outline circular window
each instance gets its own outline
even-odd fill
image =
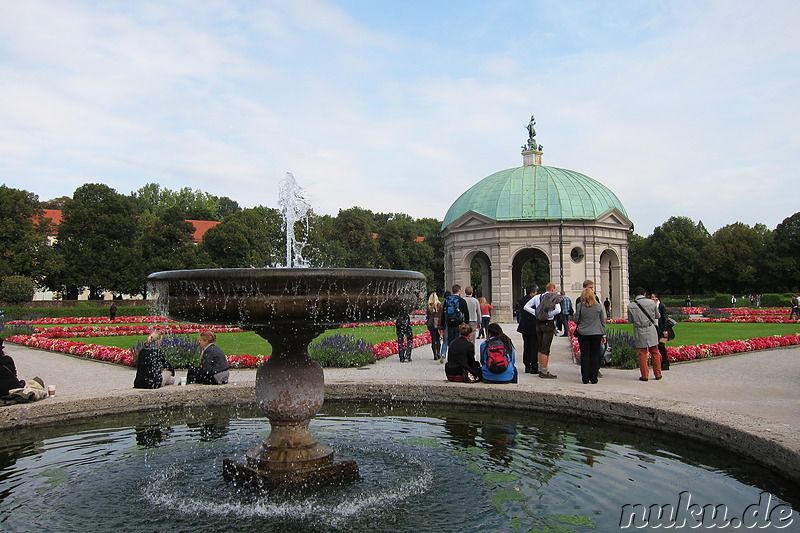
[[[581,262],[584,258],[585,254],[583,249],[579,247],[575,247],[570,251],[570,256],[573,261],[573,262],[577,263]]]

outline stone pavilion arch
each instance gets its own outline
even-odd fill
[[[502,323],[512,323],[515,303],[522,295],[528,277],[536,270],[539,276],[556,283],[574,300],[580,296],[583,280],[592,279],[601,298],[609,297],[612,303],[612,318],[624,317],[628,296],[628,235],[632,225],[622,204],[612,191],[594,179],[574,171],[542,165],[542,147],[530,136],[522,151],[523,166],[499,171],[479,181],[460,196],[450,207],[442,224],[445,261],[445,288],[457,283],[463,287],[472,284],[472,266],[479,268],[482,292],[495,308],[494,319]],[[536,279],[538,285],[543,286],[547,281]]]
[[[622,264],[617,250],[610,248],[601,252],[599,262],[599,270],[600,274],[596,284],[596,288],[602,299],[608,297],[611,303],[611,318],[625,318],[627,314],[626,309],[627,297],[629,290],[626,280],[627,276],[623,276],[622,268]]]
[[[538,248],[524,248],[514,253],[511,265],[512,300],[514,304],[519,298],[525,294],[525,287],[530,284],[533,283],[542,288],[551,280],[551,268],[552,262],[546,253],[542,250]]]
[[[492,264],[489,255],[484,251],[480,250],[467,255],[467,259],[469,262],[471,284],[476,290],[476,297],[486,297],[487,301],[492,302]]]

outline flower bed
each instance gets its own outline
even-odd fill
[[[677,347],[667,347],[667,357],[670,362],[686,361],[747,352],[794,345],[800,345],[800,334],[789,334],[753,338],[746,340],[730,340],[712,344],[692,345]],[[569,326],[572,350],[576,357],[580,357],[580,348],[577,338],[574,334],[575,328],[574,322],[570,322]],[[708,319],[702,320],[698,319],[686,321],[705,322],[717,322],[730,321],[730,319]]]
[[[152,315],[148,316],[129,316],[117,318],[113,321],[106,317],[71,317],[49,318],[42,318],[27,320],[17,320],[6,322],[9,324],[28,324],[35,325],[58,324],[107,324],[130,323],[168,323],[176,321],[166,317]]]
[[[17,335],[8,337],[5,341],[30,347],[134,367],[134,350],[61,340],[65,338],[147,335],[155,329],[167,334],[188,334],[208,330],[218,333],[225,332],[246,332],[238,327],[189,324],[177,324],[172,319],[149,317],[125,317],[125,321],[131,323],[155,322],[159,324],[151,324],[115,326],[80,326],[36,328],[33,335]],[[13,323],[54,324],[85,323],[90,324],[113,324],[107,319],[96,317],[41,319],[29,321],[13,321]],[[255,368],[270,356],[228,355],[228,362],[232,367],[244,369]],[[397,340],[391,340],[374,345],[373,350],[376,359],[382,359],[398,353]],[[413,336],[413,348],[431,343],[430,331]],[[347,324],[341,327],[376,326],[395,326],[395,321],[390,322]],[[423,325],[424,321],[414,321],[413,325]]]

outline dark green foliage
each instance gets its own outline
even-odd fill
[[[6,316],[0,319],[0,339],[4,340],[11,336],[18,335],[32,335],[34,331],[33,327],[28,324],[7,324],[8,321],[12,320],[10,317]]]
[[[672,318],[678,322],[681,322],[689,318],[689,315],[682,311],[681,309],[668,307],[667,312],[668,316]]]
[[[29,277],[16,275],[18,276],[9,276],[5,277],[0,280],[0,301],[15,304],[32,300],[36,287],[35,282]]]
[[[607,336],[608,342],[612,350],[612,365],[626,369],[638,368],[638,353],[635,347],[633,335],[625,332],[612,331]]]
[[[729,312],[723,311],[718,308],[708,308],[703,311],[702,316],[708,318],[728,318],[732,315]]]
[[[358,367],[374,363],[376,360],[372,350],[372,345],[361,339],[356,339],[352,336],[348,335],[337,334],[332,336],[324,338],[320,342],[310,345],[308,351],[311,358],[317,361],[324,367]]]
[[[163,353],[168,364],[177,369],[186,369],[190,367],[199,365],[200,361],[200,345],[198,340],[194,340],[188,335],[165,335],[159,348]],[[136,354],[145,347],[145,341],[141,341],[133,348]]]

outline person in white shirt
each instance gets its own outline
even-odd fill
[[[546,285],[544,293],[536,295],[524,306],[523,311],[534,314],[536,319],[536,330],[539,343],[538,363],[539,367],[539,378],[554,379],[558,377],[548,371],[550,350],[555,331],[554,317],[562,312],[561,304],[563,297],[557,292],[558,288],[556,284],[551,282]]]

